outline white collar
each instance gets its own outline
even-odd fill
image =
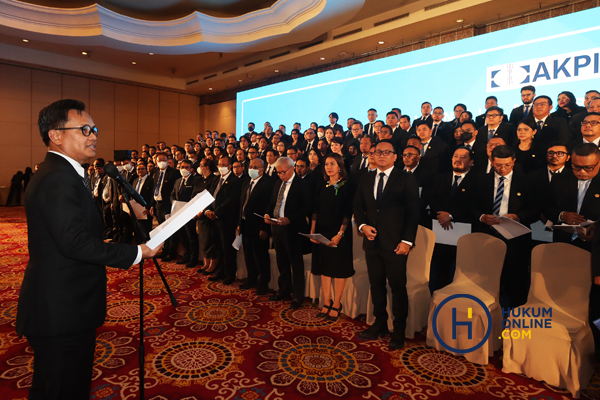
[[[58,155],[62,157],[70,163],[78,174],[83,178],[84,176],[85,171],[84,169],[78,162],[62,153],[57,152],[55,151],[49,150],[49,152]]]

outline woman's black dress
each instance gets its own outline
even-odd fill
[[[335,248],[320,244],[313,244],[312,263],[311,272],[315,275],[323,275],[335,278],[347,278],[353,276],[355,272],[353,266],[353,248],[351,218],[354,190],[349,180],[341,181],[336,193],[335,186],[327,186],[327,182],[321,182],[317,190],[316,202],[313,213],[313,219],[316,218],[316,228],[315,233],[319,233],[329,239],[333,238],[340,230],[342,223],[346,224],[345,234]]]
[[[524,150],[519,149],[518,144],[515,148],[515,155],[516,157],[515,164],[520,164],[523,172],[528,175],[532,171],[542,167],[546,164],[546,157],[539,144],[533,143],[529,150],[524,151]]]
[[[198,224],[197,222],[200,246],[206,259],[216,259],[219,255],[219,247],[217,244],[219,241],[214,222],[204,215],[198,218]],[[197,175],[194,191],[194,193],[199,193],[207,189],[209,193],[213,194],[218,184],[219,179],[215,174],[210,174],[206,179],[201,175]]]

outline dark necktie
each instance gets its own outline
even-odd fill
[[[160,172],[157,185],[155,189],[154,196],[158,196],[159,195],[162,184],[162,182],[164,175],[164,171],[160,171]]]
[[[538,127],[538,131],[542,130],[544,122],[544,121],[541,120],[537,122]]]
[[[281,205],[285,191],[286,186],[286,182],[282,182],[278,194],[274,211],[274,218],[279,218],[280,214]]]
[[[524,118],[528,118],[527,117],[529,113],[529,107],[531,106],[527,105],[524,105]]]
[[[248,189],[244,203],[242,209],[242,216],[245,217],[245,208],[248,202],[254,183],[254,181],[251,181],[251,182]]]
[[[85,186],[88,190],[92,196],[93,197],[92,191],[91,184],[88,174],[84,172],[83,181],[83,182]]]
[[[460,178],[460,176],[458,175],[454,175],[454,182],[453,182],[451,195],[454,196],[458,187],[458,182]]]
[[[387,175],[383,172],[379,173],[379,181],[377,187],[377,196],[376,201],[379,202],[381,201],[384,188],[384,177]]]
[[[367,162],[368,158],[369,157],[363,157],[363,159],[360,166],[360,170],[362,170],[366,168],[368,164]]]
[[[489,131],[488,140],[489,140],[493,137],[496,130],[497,129],[490,129]]]
[[[138,192],[139,194],[141,186],[142,182],[142,178],[138,178],[138,180],[136,188],[136,192]]]
[[[437,131],[438,127],[438,124],[434,124],[432,135],[433,136],[431,137],[436,136]]]
[[[213,196],[216,200],[217,195],[221,188],[224,182],[224,179],[222,178],[221,177],[217,186],[213,195]]]
[[[505,177],[500,177],[493,208],[493,214],[495,215],[499,215],[503,196],[504,192],[504,183]]]

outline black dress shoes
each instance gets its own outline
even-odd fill
[[[389,334],[389,331],[386,326],[376,325],[375,324],[363,331],[358,333],[358,338],[365,340],[375,340],[384,335]]]
[[[291,308],[294,309],[298,309],[302,307],[302,300],[299,299],[295,299],[291,301]]]
[[[234,283],[235,282],[235,278],[228,278],[224,279],[222,283],[225,285],[230,285]]]
[[[209,275],[213,274],[217,271],[215,270],[213,270],[209,271],[205,269],[206,270],[199,271],[200,274],[201,272],[201,274],[206,276]]]
[[[186,269],[190,269],[196,267],[198,263],[196,262],[198,261],[190,260],[185,266]]]
[[[246,282],[240,285],[239,288],[245,290],[251,289],[253,288],[257,288],[257,282],[247,281]]]
[[[256,291],[256,295],[259,296],[263,296],[268,294],[268,289],[260,288],[259,287]]]
[[[271,296],[267,299],[270,301],[280,301],[289,300],[290,298],[289,296],[285,296],[277,294],[272,296]]]
[[[398,333],[394,332],[391,337],[390,344],[389,342],[389,347],[394,350],[397,350],[403,348],[405,344],[404,336],[404,332]]]
[[[215,275],[208,278],[209,281],[214,282],[223,281],[224,279],[223,277],[218,275]]]

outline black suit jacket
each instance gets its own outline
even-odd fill
[[[146,178],[139,191],[140,194],[147,204],[146,208],[149,209],[151,208],[153,200],[154,186],[154,181],[151,176],[148,175]],[[139,176],[133,181],[132,187],[135,189],[137,188],[138,180],[140,179]]]
[[[419,195],[420,199],[419,216],[419,224],[430,229],[432,228],[432,222],[427,209],[431,196],[436,174],[433,173],[420,164],[412,173],[415,178],[416,178],[420,193]]]
[[[486,115],[485,113],[476,117],[475,120],[476,124],[480,127],[486,126],[485,125],[485,121]],[[502,123],[508,123],[509,121],[508,115],[504,114],[503,115]]]
[[[437,137],[433,137],[427,146],[427,149],[425,155],[421,157],[420,165],[430,170],[432,173],[437,174],[446,171],[450,168],[450,158],[449,147],[444,141]]]
[[[176,182],[181,176],[179,172],[175,168],[167,167],[164,172],[165,172],[163,182],[160,190],[162,201],[170,202],[171,193]],[[155,189],[158,184],[161,170],[157,170],[155,174],[155,178],[154,185]],[[153,203],[155,203],[154,200],[154,195],[153,198]]]
[[[238,221],[239,216],[241,181],[233,172],[230,172],[220,189],[216,195],[214,203],[207,208],[207,210],[213,210],[217,217],[217,223],[221,223],[229,225],[236,225]]]
[[[577,212],[578,194],[578,179],[570,170],[569,173],[563,173],[553,178],[550,184],[550,197],[545,212],[547,218],[556,224],[560,224],[558,221],[560,213],[564,211],[571,212]],[[590,183],[583,200],[579,214],[592,221],[597,221],[600,216],[600,175],[597,175]],[[572,234],[558,230],[554,230],[554,241],[558,241],[570,243]]]
[[[521,224],[528,226],[539,219],[540,208],[536,203],[535,194],[530,179],[521,172],[513,169],[513,173],[509,196],[508,213],[517,215]],[[473,231],[480,232],[489,233],[492,228],[484,223],[480,222],[479,218],[484,214],[493,214],[494,196],[495,196],[494,185],[495,173],[493,172],[480,176],[476,185],[476,189],[471,199],[471,208],[472,218],[474,222]]]
[[[97,328],[103,324],[106,312],[106,265],[126,269],[131,266],[137,255],[137,246],[104,242],[102,218],[92,198],[81,177],[69,162],[59,155],[47,153],[45,160],[33,176],[25,195],[25,205],[28,225],[29,259],[20,291],[16,323],[17,335],[31,335],[50,336],[81,332]]]
[[[374,123],[368,123],[364,125],[363,134],[366,135],[375,135],[375,131],[374,124],[376,123],[372,122]],[[372,128],[372,133],[371,130],[371,126]]]
[[[366,251],[392,251],[404,240],[414,244],[419,220],[419,202],[418,185],[414,176],[397,167],[394,167],[385,186],[381,201],[376,201],[374,194],[374,187],[378,170],[362,176],[358,185],[353,208],[356,222],[358,227],[364,224],[374,227],[377,231],[376,239],[370,242],[365,236],[363,246]]]
[[[546,212],[551,196],[550,188],[551,182],[548,175],[548,170],[547,166],[531,171],[528,175],[534,187],[537,200],[537,203],[543,212]],[[561,174],[554,176],[558,176],[564,174],[572,174],[572,170],[566,165]]]
[[[518,141],[516,134],[516,130],[513,124],[507,123],[501,123],[496,129],[494,133],[493,137],[499,137],[503,139],[508,146],[514,146]],[[489,131],[488,126],[481,126],[478,130],[477,138],[481,138],[487,142],[489,139]]]
[[[267,210],[273,190],[273,180],[263,174],[254,187],[249,197],[247,195],[251,180],[245,181],[241,188],[240,211],[238,226],[243,229],[242,234],[256,234],[260,231],[270,232],[270,226],[264,222],[264,219],[258,218],[255,214],[263,215],[267,214]],[[245,218],[245,223],[242,225],[242,218]],[[244,208],[246,201],[247,203]]]
[[[430,203],[432,218],[437,218],[437,212],[444,211],[451,214],[454,222],[468,223],[472,223],[472,217],[469,206],[469,199],[473,194],[474,186],[477,176],[470,172],[465,175],[461,180],[453,196],[452,193],[452,187],[454,180],[454,174],[449,172],[438,176],[431,192]]]
[[[194,191],[196,175],[190,175],[186,181],[185,185],[182,185],[183,181],[183,177],[181,177],[175,182],[174,187],[172,191],[170,196],[171,202],[175,201],[179,201],[188,202],[192,199],[192,195]]]
[[[315,148],[313,149],[317,150],[317,144],[318,140],[316,138],[312,141],[312,143],[307,142],[309,141],[303,141],[301,145],[301,149],[302,149],[306,157],[308,156],[308,152],[312,149]]]
[[[549,144],[555,141],[558,141],[564,143],[569,143],[570,139],[570,133],[567,121],[566,119],[550,115],[546,119],[544,124],[542,130],[537,132],[534,139],[543,149],[547,149]],[[535,119],[531,112],[527,119],[531,119],[535,124]]]
[[[284,216],[290,220],[290,224],[285,226],[291,231],[306,233],[308,230],[307,216],[312,212],[310,190],[309,183],[305,180],[301,178],[296,174],[293,179],[286,198],[285,206],[283,210]],[[273,217],[279,191],[283,182],[282,180],[277,180],[274,184],[266,214]]]
[[[510,114],[509,121],[512,124],[516,126],[518,123],[524,119],[524,105],[523,105],[516,107],[512,110]],[[531,113],[533,108],[533,104],[530,104],[529,112],[528,117]]]

